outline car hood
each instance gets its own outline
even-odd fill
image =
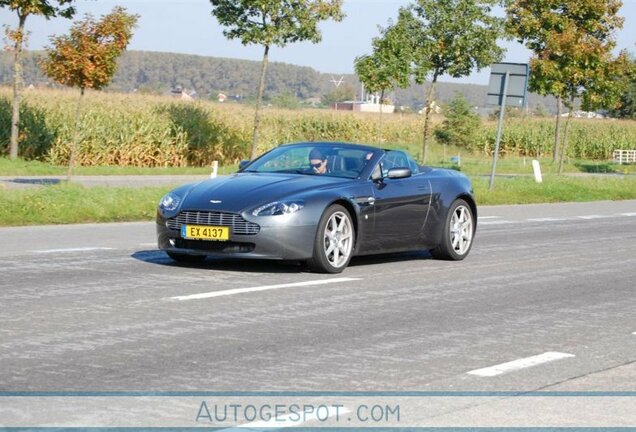
[[[265,173],[239,173],[228,176],[212,179],[193,185],[186,196],[181,206],[182,209],[213,210],[239,212],[272,202],[291,197],[297,198],[305,192],[313,191],[317,189],[331,189],[353,180],[324,176]]]

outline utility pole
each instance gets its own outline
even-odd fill
[[[344,81],[344,76],[341,76],[339,80],[336,80],[335,77],[332,76],[332,78],[330,82],[334,84],[337,90]],[[339,110],[338,109],[338,103],[336,100],[335,105],[335,111]]]

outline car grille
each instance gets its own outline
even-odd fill
[[[176,230],[180,230],[182,225],[224,226],[232,227],[231,233],[241,235],[254,235],[259,233],[260,229],[260,225],[247,221],[239,214],[219,212],[199,211],[183,211],[176,217],[167,220],[166,225],[169,229]]]

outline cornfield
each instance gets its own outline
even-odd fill
[[[253,107],[232,104],[224,105],[203,101],[189,102],[149,95],[88,92],[82,105],[77,163],[83,165],[160,166],[205,166],[216,160],[223,164],[231,164],[248,156],[253,124]],[[266,107],[263,112],[260,132],[259,153],[285,142],[326,140],[369,143],[385,147],[409,149],[415,156],[420,153],[423,119],[416,115],[367,114],[312,110],[291,111]],[[42,89],[24,92],[21,113],[20,156],[26,159],[35,159],[57,164],[65,164],[68,159],[78,92]],[[575,120],[570,129],[569,156],[584,159],[608,159],[614,149],[636,149],[636,122],[619,121]],[[541,156],[551,154],[554,132],[554,119],[507,119],[501,148],[503,154]],[[7,154],[10,133],[11,95],[9,88],[0,88],[0,154]],[[494,146],[496,123],[487,123],[477,132],[475,142],[467,150],[476,153],[491,153]]]
[[[636,122],[602,119],[572,119],[568,132],[568,156],[575,159],[596,160],[604,160],[611,159],[614,149],[636,149]],[[501,153],[510,155],[540,157],[550,156],[553,150],[555,131],[555,120],[551,118],[537,119],[512,118],[505,121],[501,144]],[[474,152],[483,152],[490,155],[494,150],[497,124],[491,121],[480,130],[474,146],[469,149]]]

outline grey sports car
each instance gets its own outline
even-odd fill
[[[173,190],[161,199],[157,211],[158,246],[176,261],[193,262],[212,256],[306,261],[313,270],[336,274],[344,270],[353,256],[413,250],[430,250],[433,256],[442,259],[463,260],[471,249],[476,228],[477,210],[470,181],[457,171],[418,165],[407,153],[397,150],[387,150],[357,144],[306,142],[279,146],[252,161],[242,161],[236,174],[186,185]]]

